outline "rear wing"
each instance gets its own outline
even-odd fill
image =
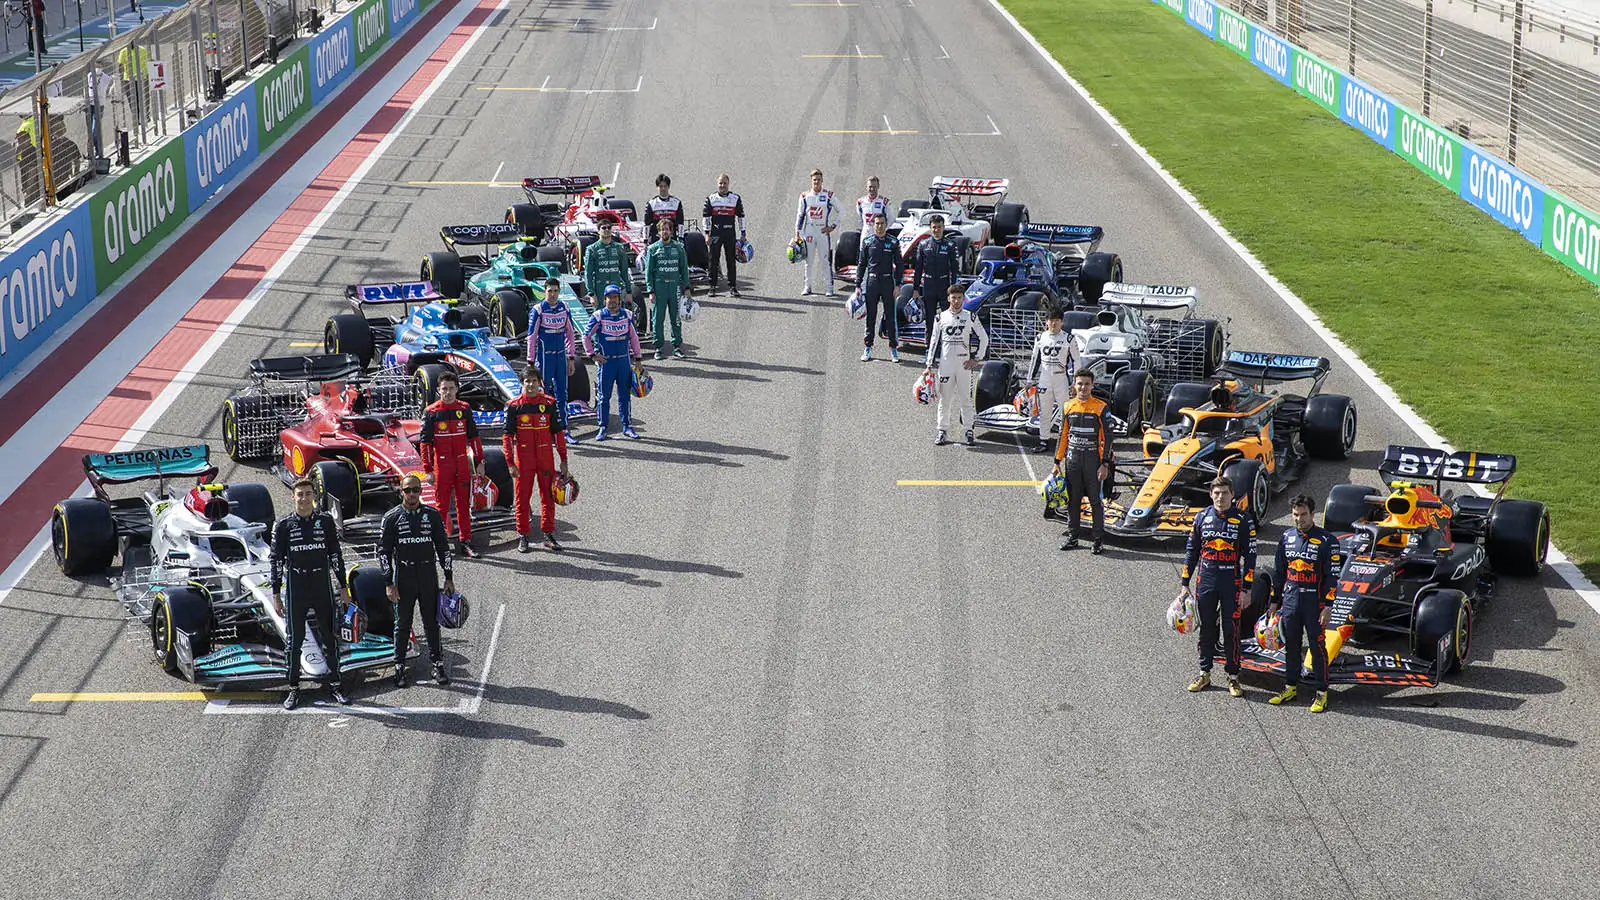
[[[585,176],[557,176],[524,178],[522,182],[523,189],[531,202],[537,203],[539,195],[556,196],[567,196],[600,187],[603,183],[599,175],[587,175]]]
[[[1477,484],[1494,484],[1508,481],[1514,473],[1516,465],[1515,457],[1511,455],[1464,451],[1450,452],[1429,448],[1398,445],[1389,445],[1378,469],[1386,481],[1420,478],[1439,482],[1446,481]]]
[[[1331,370],[1331,362],[1325,357],[1272,353],[1256,351],[1230,350],[1218,370],[1218,376],[1232,375],[1242,379],[1261,383],[1292,381],[1307,379],[1322,380]]]
[[[203,481],[214,479],[219,471],[209,460],[209,446],[202,444],[183,447],[162,448],[84,455],[83,466],[88,479],[98,494],[103,485],[122,484],[146,480],[161,480],[166,478],[191,476]]]
[[[930,193],[936,195],[941,194],[952,197],[998,197],[1006,195],[1009,190],[1009,179],[992,179],[937,176],[930,185]]]
[[[431,282],[406,282],[400,283],[353,284],[345,287],[345,297],[358,306],[377,305],[423,303],[442,298]]]
[[[258,383],[271,381],[322,382],[358,379],[363,371],[360,359],[352,354],[327,354],[292,357],[258,358],[251,361],[249,365],[251,378]]]
[[[1198,301],[1198,290],[1195,286],[1139,284],[1112,282],[1103,286],[1101,303],[1114,304],[1148,310],[1164,310],[1193,309]]]
[[[1017,238],[1032,241],[1036,243],[1056,245],[1063,244],[1088,244],[1097,246],[1104,237],[1104,232],[1101,226],[1057,224],[1031,222],[1024,225],[1017,234]]]
[[[439,230],[442,237],[447,246],[475,246],[513,243],[521,238],[519,227],[513,223],[495,223],[474,225],[446,225]]]

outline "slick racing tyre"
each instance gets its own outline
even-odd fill
[[[1003,202],[997,205],[991,219],[991,233],[993,244],[1003,246],[1013,240],[1029,221],[1029,213],[1027,205]]]
[[[503,448],[494,446],[484,447],[485,451],[483,463],[485,475],[496,488],[497,495],[495,503],[497,507],[509,509],[514,506],[514,483]]]
[[[440,380],[443,374],[452,370],[450,366],[436,363],[432,363],[418,366],[413,375],[415,380],[422,407],[425,408],[438,400],[438,390]]]
[[[262,525],[270,529],[276,521],[272,496],[264,485],[257,483],[229,484],[224,490],[223,495],[230,507],[230,513],[252,524]],[[271,535],[267,533],[266,538],[270,540]]]
[[[103,572],[112,564],[117,548],[117,528],[108,504],[96,498],[73,498],[60,501],[53,510],[50,527],[53,554],[58,567],[63,574],[70,576]]]
[[[687,260],[691,268],[708,269],[710,264],[710,256],[706,236],[699,232],[689,232],[682,235],[682,239]]]
[[[860,231],[849,231],[841,234],[839,238],[834,245],[832,267],[834,271],[850,266],[859,266],[862,237]],[[856,280],[859,281],[859,272]]]
[[[455,253],[446,251],[435,251],[427,254],[422,263],[419,280],[430,282],[442,297],[453,299],[460,298],[465,288],[464,275],[459,257]]]
[[[221,422],[225,452],[237,462],[271,457],[278,445],[277,418],[268,399],[258,395],[242,395],[227,398],[224,403]]]
[[[1352,532],[1356,521],[1370,519],[1375,515],[1381,515],[1380,509],[1364,499],[1375,492],[1363,485],[1341,484],[1332,487],[1323,507],[1323,528],[1336,534]]]
[[[1336,460],[1348,458],[1354,447],[1357,431],[1357,414],[1352,398],[1338,395],[1317,395],[1310,398],[1307,402],[1301,434],[1302,441],[1309,454],[1319,459]]]
[[[486,309],[492,333],[509,338],[523,338],[527,333],[529,318],[529,311],[527,298],[521,291],[513,289],[502,289],[495,292]]]
[[[975,391],[975,409],[979,414],[996,406],[1009,405],[1013,393],[1011,363],[1006,360],[990,360],[983,363],[976,380]]]
[[[1078,282],[1079,290],[1085,300],[1091,303],[1098,303],[1101,298],[1104,286],[1109,283],[1122,281],[1124,276],[1122,263],[1116,254],[1107,252],[1088,253],[1079,272]]]
[[[182,675],[182,669],[178,650],[179,634],[187,638],[191,659],[199,659],[211,652],[211,608],[209,596],[203,591],[188,587],[170,587],[160,592],[153,601],[149,626],[154,660],[172,675]]]
[[[336,519],[340,521],[356,516],[360,511],[360,481],[355,467],[346,459],[316,461],[309,474],[318,494],[320,507],[335,514]]]
[[[1467,597],[1461,590],[1441,589],[1424,589],[1418,596],[1413,609],[1411,632],[1411,647],[1413,656],[1425,662],[1434,663],[1442,675],[1460,671],[1470,650],[1474,612]]]
[[[1114,380],[1112,388],[1111,412],[1125,422],[1124,437],[1133,437],[1142,433],[1142,426],[1153,417],[1155,402],[1154,386],[1148,370],[1129,369],[1118,373]]]
[[[542,243],[545,233],[545,224],[543,214],[537,205],[530,203],[517,203],[507,207],[506,222],[517,226],[520,236],[536,244]]]
[[[1530,577],[1537,575],[1544,565],[1549,550],[1549,516],[1545,505],[1536,501],[1518,500],[1502,500],[1493,506],[1489,516],[1486,547],[1493,570],[1507,575]]]
[[[1185,382],[1174,385],[1171,389],[1164,408],[1163,424],[1172,425],[1181,422],[1183,418],[1182,410],[1186,408],[1197,408],[1208,402],[1212,385],[1193,382]]]
[[[364,371],[371,363],[375,354],[371,327],[365,318],[358,314],[348,313],[331,316],[326,322],[324,332],[324,351],[329,354],[349,354],[357,357]]]
[[[1221,473],[1232,485],[1236,503],[1251,513],[1258,523],[1264,521],[1271,494],[1265,467],[1259,460],[1239,459],[1226,465]]]

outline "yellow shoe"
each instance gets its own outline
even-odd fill
[[[1210,671],[1203,671],[1188,684],[1187,689],[1190,692],[1201,692],[1211,686]]]
[[[1272,705],[1280,705],[1292,702],[1297,699],[1297,686],[1290,685],[1285,687],[1281,693],[1270,698],[1268,702]]]
[[[1229,677],[1227,686],[1230,696],[1237,698],[1244,696],[1244,692],[1237,677]]]
[[[1317,693],[1309,710],[1313,713],[1321,713],[1325,711],[1327,707],[1329,696],[1328,692],[1324,690]]]

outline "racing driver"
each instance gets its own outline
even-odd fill
[[[437,510],[421,503],[422,481],[416,474],[408,474],[401,480],[402,503],[386,512],[381,521],[378,560],[386,579],[388,600],[395,604],[395,684],[404,689],[409,683],[405,664],[410,641],[413,618],[419,605],[422,612],[422,623],[435,682],[446,686],[450,681],[443,659],[438,615],[439,585],[435,563],[442,572],[445,592],[454,593],[452,558],[442,516]]]
[[[569,442],[577,443],[567,420],[568,378],[576,371],[576,333],[571,311],[560,298],[561,281],[553,276],[545,281],[543,301],[536,305],[530,315],[528,357],[541,372],[547,373],[547,386],[557,401],[561,424]]]
[[[599,428],[596,441],[606,440],[611,396],[616,393],[624,436],[634,440],[639,436],[631,426],[631,362],[643,360],[640,341],[630,315],[621,308],[622,292],[618,285],[610,285],[604,291],[604,308],[592,317],[583,337],[585,351],[594,357],[599,365],[596,411]]]
[[[1219,637],[1223,642],[1229,694],[1236,698],[1244,695],[1238,677],[1241,668],[1239,594],[1251,585],[1256,558],[1256,525],[1252,514],[1234,505],[1231,482],[1219,475],[1209,484],[1213,505],[1197,513],[1187,544],[1186,562],[1181,575],[1182,596],[1189,595],[1191,579],[1199,578],[1195,594],[1201,623],[1198,640],[1199,674],[1187,685],[1190,693],[1208,689]]]
[[[832,263],[832,234],[838,225],[839,211],[832,191],[823,189],[823,172],[814,168],[810,174],[811,190],[800,195],[794,240],[806,244],[806,254],[804,260],[804,289],[801,295],[813,295],[813,273],[819,266],[827,279],[827,296],[835,298]]]
[[[458,399],[459,379],[452,369],[441,374],[438,387],[439,399],[424,410],[420,438],[420,449],[426,474],[434,476],[436,503],[447,524],[448,534],[452,510],[459,536],[458,550],[463,557],[475,558],[480,555],[471,546],[471,491],[473,474],[483,475],[483,447],[471,409],[467,403]]]
[[[273,607],[285,620],[289,690],[283,701],[283,708],[292,711],[298,706],[302,643],[309,615],[330,674],[329,693],[342,706],[351,702],[341,690],[340,651],[338,646],[331,584],[335,579],[346,599],[350,598],[337,528],[330,514],[316,510],[317,488],[311,480],[302,477],[293,484],[294,511],[274,524],[270,558],[270,583]]]
[[[536,484],[540,499],[540,527],[544,535],[543,548],[554,551],[562,549],[555,537],[555,502],[553,490],[558,472],[555,459],[559,455],[559,475],[568,476],[568,456],[565,436],[561,426],[556,399],[544,391],[542,376],[537,368],[528,365],[523,378],[523,392],[507,405],[502,445],[515,483],[515,516],[518,535],[518,552],[525,553],[530,550],[528,536],[531,529],[531,495]]]

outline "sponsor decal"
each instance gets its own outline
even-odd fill
[[[1517,169],[1465,142],[1458,144],[1463,158],[1460,175],[1460,196],[1504,225],[1517,231],[1533,244],[1540,245],[1546,229],[1546,207],[1555,203],[1554,195],[1547,202],[1545,189]]]
[[[1462,158],[1460,141],[1455,135],[1414,114],[1402,107],[1395,106],[1397,125],[1393,150],[1440,183],[1459,194],[1461,186],[1461,164]]]
[[[1298,89],[1298,57],[1301,53],[1287,42],[1260,28],[1251,27],[1251,39],[1250,59],[1257,67],[1284,85]],[[1331,109],[1331,104],[1323,104]]]
[[[364,302],[426,300],[437,296],[429,282],[411,282],[409,283],[394,283],[355,285],[354,290],[358,299]]]
[[[89,203],[91,223],[94,232],[95,270],[98,290],[103,290],[127,271],[164,238],[168,236],[189,211],[183,142],[173,141],[92,196]]]
[[[313,39],[308,46],[311,77],[311,101],[313,106],[318,106],[353,72],[355,64],[354,34],[350,17],[340,19],[338,24],[324,31]]]
[[[90,454],[88,462],[91,468],[106,469],[138,467],[151,467],[204,459],[207,449],[203,446],[189,446],[187,447],[139,450],[102,454]]]
[[[1307,52],[1297,50],[1292,56],[1293,85],[1298,92],[1316,102],[1329,112],[1340,116],[1340,95],[1341,73]],[[1264,33],[1259,29],[1254,32],[1259,37]]]
[[[389,37],[388,25],[389,21],[385,0],[371,0],[361,6],[350,16],[355,40],[355,66],[361,66],[386,43]]]
[[[389,31],[391,37],[399,34],[411,25],[418,16],[419,9],[417,0],[387,0]]]
[[[290,469],[296,474],[302,474],[305,470],[305,462],[303,453],[300,447],[296,446],[292,448],[290,458]]]
[[[0,376],[4,376],[98,294],[89,205],[82,205],[6,256],[0,264],[0,330]]]
[[[1320,365],[1321,357],[1247,351],[1233,350],[1228,353],[1227,362],[1253,366],[1279,368],[1314,368]]]
[[[1393,120],[1394,116],[1394,104],[1385,96],[1356,79],[1348,76],[1342,76],[1341,102],[1339,112],[1341,119],[1347,123],[1356,127],[1377,143],[1392,151],[1394,150]]]
[[[1156,0],[1157,3],[1175,14],[1182,16],[1184,15],[1184,0]]]
[[[187,175],[188,211],[194,211],[258,157],[258,116],[254,111],[256,99],[255,85],[248,85],[231,99],[183,133]]]
[[[1544,225],[1544,248],[1547,253],[1564,263],[1594,283],[1600,284],[1600,220],[1595,215],[1561,196],[1553,193],[1547,197]]]
[[[307,47],[302,46],[265,75],[257,82],[258,138],[260,149],[264,150],[289,130],[312,105]]]
[[[1192,26],[1212,39],[1216,38],[1216,7],[1208,0],[1187,0],[1185,12],[1185,18]]]
[[[1399,475],[1438,478],[1448,480],[1489,481],[1510,470],[1514,463],[1514,457],[1501,455],[1466,452],[1449,453],[1411,448],[1391,448],[1391,457],[1385,460],[1384,467]]]
[[[1241,57],[1251,58],[1250,35],[1251,27],[1246,19],[1225,8],[1217,7],[1216,40],[1226,45]]]

